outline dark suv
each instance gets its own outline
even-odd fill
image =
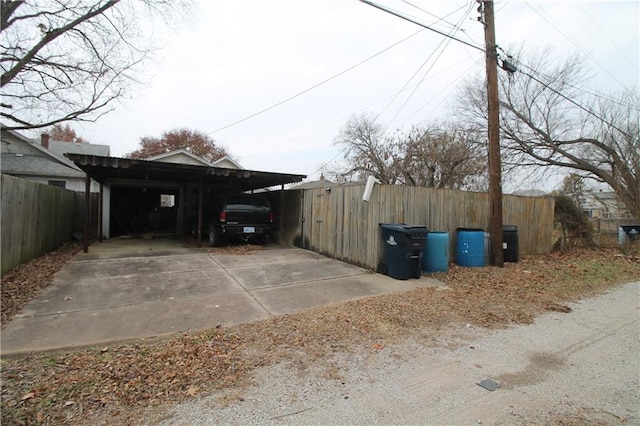
[[[208,231],[210,246],[218,246],[227,242],[230,238],[235,237],[248,241],[264,243],[270,235],[273,228],[273,215],[269,202],[264,196],[257,194],[231,194],[215,198],[205,211],[204,221],[205,225],[204,230]]]

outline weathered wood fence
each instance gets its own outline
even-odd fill
[[[1,241],[1,270],[2,274],[19,264],[59,247],[65,242],[71,240],[74,232],[82,232],[85,206],[85,194],[78,192],[67,190],[2,174],[1,179],[1,217],[0,221]],[[95,199],[94,207],[98,205]],[[91,234],[95,234],[94,228]],[[93,213],[97,210],[92,208]]]
[[[425,226],[433,231],[449,231],[451,256],[455,252],[455,230],[460,227],[468,227],[488,229],[489,219],[488,194],[462,191],[391,185],[376,185],[368,203],[361,200],[365,185],[344,185],[324,188],[282,191],[269,194],[277,217],[279,242],[305,248],[370,269],[375,270],[382,259],[383,253],[379,223],[402,223]],[[503,223],[518,225],[519,251],[520,255],[546,253],[552,249],[554,199],[545,197],[528,197],[503,195]]]

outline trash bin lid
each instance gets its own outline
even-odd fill
[[[456,229],[456,232],[464,231],[467,232],[484,232],[484,229],[480,228],[472,228],[460,227]]]
[[[518,231],[518,225],[503,225],[503,231]]]
[[[415,239],[418,238],[427,238],[428,228],[424,226],[411,225],[403,224],[388,224],[380,223],[379,226],[384,229],[395,232],[401,233],[409,238]]]
[[[379,226],[384,229],[393,231],[402,232],[404,231],[404,227],[408,225],[404,224],[392,224],[380,223]]]

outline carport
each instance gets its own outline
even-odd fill
[[[80,154],[66,154],[67,157],[86,173],[86,210],[84,228],[84,252],[88,252],[91,209],[90,184],[92,178],[100,184],[98,216],[98,239],[115,236],[131,229],[136,232],[142,227],[151,225],[155,227],[174,230],[176,235],[185,235],[190,220],[197,221],[197,236],[199,243],[202,239],[203,209],[207,197],[218,192],[247,192],[259,189],[279,186],[283,188],[285,184],[299,182],[307,176],[302,175],[227,168],[113,157],[108,157]],[[164,206],[160,200],[170,200]]]

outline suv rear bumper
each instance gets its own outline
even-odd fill
[[[270,235],[272,231],[273,226],[255,225],[221,225],[223,235],[238,236],[265,235]]]

